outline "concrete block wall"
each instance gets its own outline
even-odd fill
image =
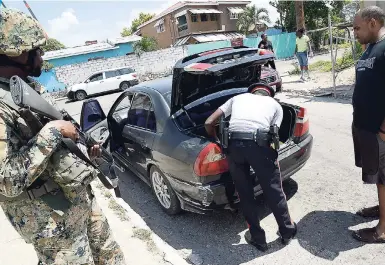
[[[138,58],[135,54],[130,55],[89,61],[88,62],[58,67],[55,68],[57,79],[67,85],[72,85],[83,81],[90,75],[96,72],[112,68],[125,67],[129,67],[134,68],[139,75],[154,74],[166,72],[170,71],[177,61],[187,55],[187,50],[183,47],[177,47],[165,49],[144,53]]]

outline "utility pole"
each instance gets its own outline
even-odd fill
[[[303,1],[297,1],[293,2],[295,3],[296,21],[297,29],[304,28],[305,28],[304,10]]]

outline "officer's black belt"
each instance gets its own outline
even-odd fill
[[[229,140],[254,141],[255,142],[260,146],[268,147],[271,145],[272,141],[272,136],[268,132],[262,131],[257,131],[253,132],[229,132]]]
[[[59,191],[61,192],[61,190],[57,183],[55,183],[52,179],[48,179],[44,184],[39,187],[32,188],[28,188],[27,190],[23,192],[19,195],[15,197],[7,197],[3,195],[0,194],[0,202],[9,202],[23,200],[33,200],[47,194],[52,192]]]

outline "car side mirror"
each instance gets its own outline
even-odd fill
[[[98,100],[94,99],[89,99],[85,101],[84,100],[82,107],[80,119],[80,124],[82,131],[86,132],[93,127],[102,121],[106,119],[106,116]]]
[[[88,78],[85,82],[85,83],[89,83],[90,81]]]

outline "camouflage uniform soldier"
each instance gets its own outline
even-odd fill
[[[125,264],[123,253],[112,235],[106,218],[97,204],[92,192],[90,184],[96,177],[96,171],[90,166],[72,154],[60,144],[63,136],[76,140],[78,135],[73,125],[66,121],[54,121],[47,123],[37,135],[33,135],[9,98],[9,77],[17,75],[27,81],[28,76],[40,76],[42,69],[42,52],[38,47],[45,44],[47,37],[38,22],[20,11],[8,9],[0,9],[0,194],[0,204],[12,225],[26,242],[33,244],[41,264],[83,264],[94,265],[99,264],[118,265]],[[89,149],[90,157],[100,155],[99,145]]]

